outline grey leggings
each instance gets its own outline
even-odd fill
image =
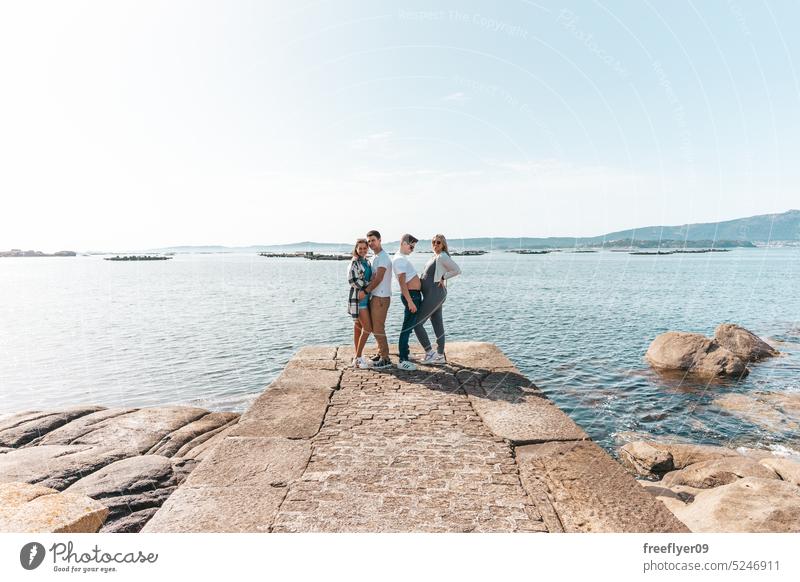
[[[425,321],[430,320],[436,337],[437,345],[437,351],[440,355],[445,353],[445,334],[442,315],[442,309],[447,293],[446,289],[434,284],[426,284],[430,279],[423,279],[423,300],[417,315],[417,322],[414,331],[419,342],[425,350],[427,352],[431,350],[431,343],[424,326]]]

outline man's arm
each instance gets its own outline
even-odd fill
[[[379,267],[373,277],[366,289],[366,292],[369,293],[373,291],[381,282],[386,272],[386,267]]]

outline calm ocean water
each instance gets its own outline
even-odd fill
[[[565,411],[602,445],[611,449],[630,432],[685,438],[698,442],[759,447],[780,445],[798,449],[797,434],[769,431],[731,415],[711,403],[714,397],[729,392],[799,392],[800,386],[800,249],[738,249],[728,253],[650,257],[608,252],[521,256],[497,251],[481,257],[458,257],[464,275],[452,281],[444,313],[449,340],[493,341]],[[310,343],[349,343],[353,324],[346,312],[346,263],[225,255],[178,255],[171,261],[122,263],[96,258],[0,258],[0,414],[30,409],[90,403],[111,406],[196,405],[216,410],[242,411],[280,371],[297,348]],[[652,338],[669,329],[711,334],[720,322],[736,322],[779,344],[785,356],[751,367],[751,375],[739,383],[701,384],[663,378],[649,370],[642,358]],[[388,331],[395,342],[403,311],[399,298],[391,303]],[[419,267],[430,255],[415,255]]]

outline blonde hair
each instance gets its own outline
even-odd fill
[[[351,252],[354,261],[355,260],[360,257],[359,256],[358,251],[358,247],[360,244],[364,244],[368,246],[368,242],[366,238],[358,238],[355,243],[352,253]]]
[[[442,234],[435,234],[431,241],[440,240],[442,244],[441,247],[440,252],[444,252],[448,254],[449,254],[449,250],[447,241],[444,235]]]

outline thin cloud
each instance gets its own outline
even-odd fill
[[[442,98],[443,101],[460,102],[464,102],[469,98],[462,92],[456,92],[443,97]]]
[[[355,139],[350,142],[350,146],[354,149],[361,150],[371,148],[388,143],[393,133],[391,130],[382,132],[370,134],[364,137]]]

